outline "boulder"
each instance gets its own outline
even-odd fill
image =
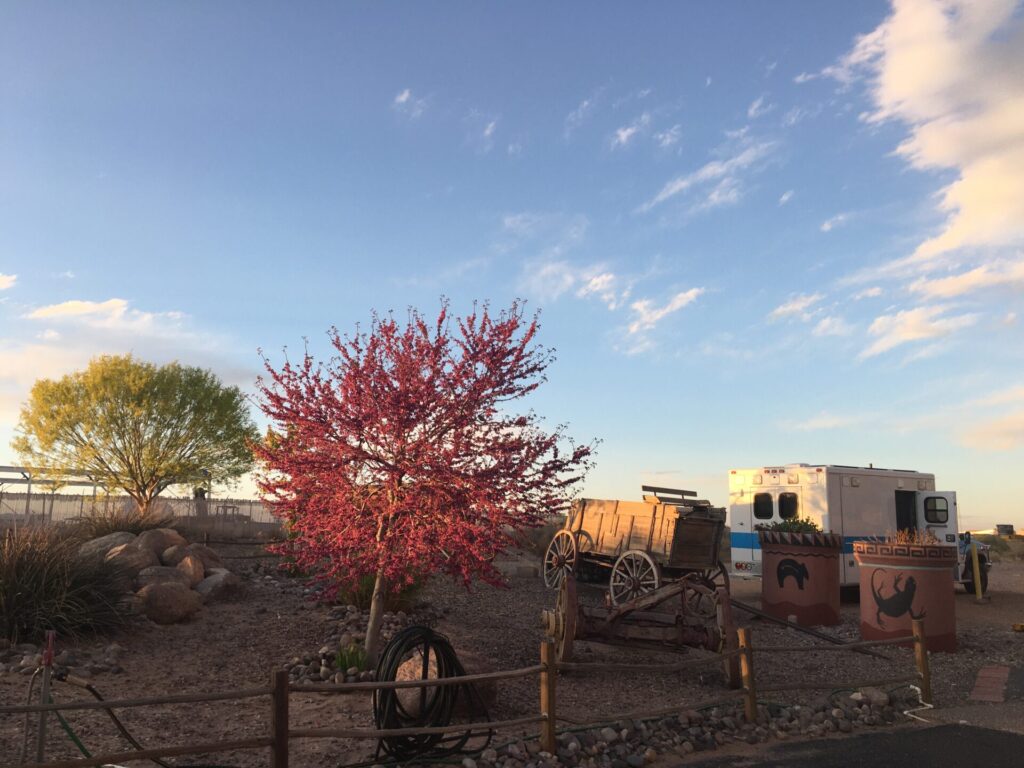
[[[140,609],[149,618],[157,624],[172,624],[188,619],[200,609],[202,600],[200,596],[183,584],[175,582],[151,583],[136,593],[140,601]]]
[[[197,556],[207,571],[214,569],[224,569],[224,563],[218,554],[208,546],[198,543],[194,543],[188,546],[188,553]]]
[[[200,559],[194,555],[188,554],[177,564],[176,569],[182,573],[187,577],[189,587],[194,588],[205,578],[205,569]]]
[[[116,532],[90,540],[82,544],[79,549],[79,556],[85,558],[93,558],[102,559],[115,547],[132,542],[136,537],[134,533],[123,532]]]
[[[474,689],[474,694],[468,695],[464,689],[460,690],[453,714],[470,719],[486,715],[486,711],[479,708],[481,703],[486,710],[493,710],[497,702],[497,681],[489,680],[469,685]],[[424,679],[422,655],[415,655],[400,665],[396,671],[395,680],[415,680]],[[429,688],[417,689],[396,689],[395,694],[401,705],[413,717],[419,716],[420,690],[426,690],[429,694],[433,690]],[[469,652],[460,651],[457,656],[468,674],[479,674],[496,670],[482,658]],[[436,657],[431,655],[428,664],[426,679],[432,679],[438,677]]]
[[[168,566],[177,566],[185,556],[189,555],[189,550],[187,545],[173,545],[164,550],[160,555],[160,559],[163,565]]]
[[[136,546],[133,541],[113,547],[106,555],[105,561],[116,565],[133,577],[146,568],[159,565],[159,559],[150,548]]]
[[[172,582],[181,584],[191,589],[193,585],[188,574],[178,568],[159,565],[154,565],[141,570],[135,578],[133,583],[137,591],[151,584],[166,583]]]
[[[238,589],[242,580],[235,574],[225,569],[210,569],[209,574],[195,587],[195,591],[202,597],[203,602],[209,602],[227,598]]]
[[[169,528],[160,528],[143,531],[137,538],[135,543],[139,546],[151,548],[154,553],[159,556],[168,548],[176,545],[183,546],[189,543],[176,531]]]

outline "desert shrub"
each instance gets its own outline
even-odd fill
[[[342,672],[344,672],[350,668],[355,667],[362,671],[369,668],[369,662],[367,654],[363,646],[356,643],[351,643],[346,647],[340,647],[335,656],[335,668]]]
[[[788,532],[811,533],[818,533],[822,530],[819,524],[810,518],[796,518],[788,520],[778,521],[767,524],[761,524],[756,526],[757,530]]]
[[[113,629],[123,623],[124,615],[119,603],[128,585],[128,579],[116,566],[97,560],[86,560],[78,557],[79,541],[53,528],[23,528],[6,532],[0,545],[0,636],[13,642],[40,641],[48,630],[53,629],[63,638]]]
[[[162,510],[155,507],[144,513],[133,503],[126,503],[94,508],[91,512],[76,521],[72,529],[75,535],[84,539],[96,538],[120,531],[126,531],[137,535],[147,530],[172,527],[175,521],[173,513],[165,506]]]
[[[1009,541],[998,536],[984,534],[980,535],[974,534],[973,538],[979,542],[990,546],[989,556],[994,560],[1012,559],[1013,555],[1013,549]]]
[[[354,588],[338,590],[336,601],[340,604],[354,605],[361,610],[369,610],[375,581],[374,575],[364,575]],[[388,592],[385,597],[384,610],[392,612],[400,610],[404,611],[408,610],[417,602],[417,598],[422,588],[422,582],[418,580],[409,586],[404,586]]]
[[[925,529],[907,529],[896,531],[888,531],[884,538],[885,543],[891,544],[912,545],[936,545],[941,543],[931,530]]]

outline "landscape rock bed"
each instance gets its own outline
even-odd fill
[[[322,656],[317,650],[365,631],[365,613],[315,602],[317,590],[278,571],[260,547],[218,546],[217,550],[242,582],[226,600],[209,603],[188,622],[163,626],[140,618],[116,636],[71,642],[58,637],[58,653],[68,651],[76,669],[94,670],[89,679],[108,699],[265,686],[271,670]],[[849,691],[825,698],[811,692],[761,695],[774,706],[749,728],[743,721],[740,702],[690,715],[686,703],[714,700],[725,691],[720,664],[673,674],[565,673],[558,683],[558,714],[583,722],[678,704],[688,719],[664,718],[583,728],[561,737],[555,756],[540,756],[539,744],[526,738],[538,728],[505,730],[495,736],[493,751],[466,758],[479,768],[554,766],[557,758],[578,768],[624,768],[654,759],[654,766],[684,763],[686,753],[716,748],[749,753],[765,740],[835,736],[906,722],[899,712],[915,701],[906,687],[893,692],[891,721],[885,707],[854,710]],[[420,607],[392,617],[391,630],[409,623],[431,624],[450,639],[464,664],[479,659],[475,672],[537,665],[540,641],[539,610],[552,605],[555,597],[514,561],[498,564],[511,576],[508,590],[475,584],[470,591],[441,578],[426,585],[421,594],[432,613],[420,616]],[[993,569],[993,603],[978,607],[967,595],[957,595],[960,653],[931,656],[937,711],[918,713],[930,721],[940,718],[942,707],[964,704],[980,666],[996,663],[1024,665],[1024,645],[1008,624],[1024,607],[1024,566]],[[269,727],[267,699],[123,710],[122,719],[144,746],[266,736]],[[913,667],[911,650],[886,647],[891,662],[845,653],[755,655],[759,685],[809,680],[842,681],[906,675]],[[369,693],[341,696],[303,691],[301,682],[291,697],[291,722],[295,728],[372,727]],[[307,768],[332,768],[373,757],[375,741],[302,739],[293,742],[292,763]],[[494,720],[538,714],[538,680],[534,677],[497,682],[497,701],[488,711]],[[102,712],[71,712],[71,724],[93,753],[127,748]],[[28,678],[19,672],[24,656],[38,656],[39,646],[0,646],[0,663],[13,673],[0,675],[0,701],[22,703]],[[679,656],[577,643],[575,661],[656,663],[679,660]],[[740,624],[753,628],[755,645],[807,645],[819,642],[736,612]],[[267,765],[264,750],[193,757],[183,762],[205,762],[246,768]],[[23,718],[0,716],[0,754],[18,754]],[[78,754],[58,727],[49,731],[47,757],[72,758]],[[858,638],[856,605],[843,605],[843,623],[828,632],[847,641]],[[756,603],[757,582],[736,582],[737,598]],[[81,699],[84,693],[61,683],[54,691],[58,700]],[[601,592],[587,586],[583,599],[599,601]],[[617,741],[601,738],[605,727],[619,732]]]
[[[883,691],[869,690],[864,693],[846,694],[820,698],[811,705],[760,707],[757,722],[747,722],[738,703],[715,707],[705,712],[689,710],[679,715],[652,720],[625,720],[602,726],[561,733],[557,738],[558,748],[555,755],[542,751],[537,741],[515,741],[498,749],[488,747],[477,756],[464,759],[463,768],[554,768],[559,765],[574,768],[639,768],[664,756],[677,757],[691,753],[716,749],[731,743],[755,744],[798,736],[817,737],[909,721],[900,711],[917,705],[913,699],[894,701]]]

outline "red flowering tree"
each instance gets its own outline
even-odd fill
[[[368,656],[376,658],[385,595],[425,575],[444,572],[468,584],[474,577],[495,585],[503,582],[491,559],[511,544],[511,531],[540,524],[544,516],[566,510],[575,487],[590,466],[592,445],[574,445],[561,426],[546,432],[535,412],[514,413],[512,404],[533,392],[543,381],[554,353],[535,343],[539,321],[526,319],[518,301],[495,317],[484,304],[465,317],[452,319],[446,302],[433,324],[411,310],[407,324],[374,315],[370,330],[343,337],[333,328],[328,335],[337,354],[323,365],[306,353],[301,363],[286,362],[277,370],[265,359],[268,377],[258,380],[261,408],[274,424],[269,438],[255,450],[265,469],[259,484],[277,516],[286,521],[294,537],[281,548],[323,584],[327,599],[370,574],[375,578],[366,643]]]

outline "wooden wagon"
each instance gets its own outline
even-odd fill
[[[658,589],[663,584],[694,574],[711,589],[728,588],[728,574],[720,559],[720,550],[724,531],[725,511],[697,498],[696,492],[647,486],[643,486],[644,502],[581,499],[574,503],[564,527],[556,532],[545,553],[543,574],[546,586],[559,588],[567,572],[578,578],[608,578],[610,601],[617,606]]]

